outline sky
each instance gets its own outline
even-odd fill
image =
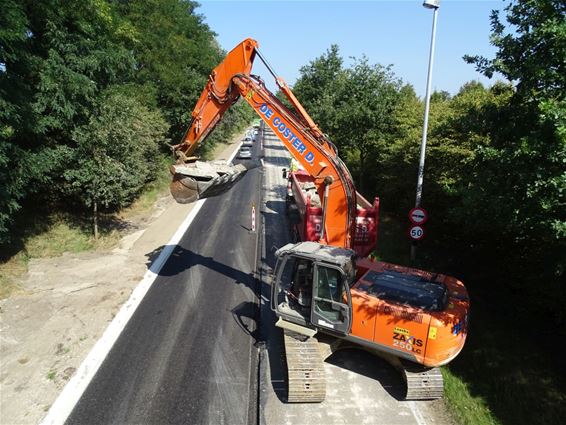
[[[217,40],[222,48],[228,51],[250,36],[259,42],[260,50],[278,74],[292,86],[298,77],[300,68],[325,53],[332,44],[337,44],[346,66],[352,63],[351,57],[361,58],[364,54],[371,64],[392,65],[395,76],[412,85],[419,96],[425,95],[433,17],[433,11],[422,6],[422,1],[406,0],[343,1],[321,0],[286,1],[276,0],[238,1],[199,0],[200,4],[196,11],[217,35]],[[478,73],[473,65],[466,64],[462,58],[466,54],[494,57],[496,49],[489,43],[490,29],[489,13],[494,9],[502,10],[508,2],[488,0],[441,0],[438,12],[435,52],[432,79],[432,90],[443,90],[455,95],[464,83],[476,79],[487,85],[495,83]],[[275,89],[270,76],[257,59],[252,72],[262,76],[271,90]]]

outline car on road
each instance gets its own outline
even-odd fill
[[[239,151],[237,157],[240,159],[251,159],[252,157],[252,155],[251,148],[246,146],[242,146]]]
[[[253,138],[250,136],[246,136],[242,141],[242,146],[252,146],[253,144]]]

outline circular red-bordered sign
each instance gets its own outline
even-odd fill
[[[423,227],[418,225],[414,225],[409,228],[409,233],[408,231],[409,236],[411,239],[416,241],[420,240],[424,237],[425,231]]]
[[[412,223],[416,225],[421,225],[425,223],[428,219],[428,214],[426,210],[421,207],[417,207],[412,209],[409,211],[409,218],[411,222]]]

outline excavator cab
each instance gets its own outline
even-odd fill
[[[279,318],[278,326],[312,337],[318,330],[339,336],[347,335],[350,331],[352,322],[352,306],[350,288],[355,278],[354,250],[333,247],[312,242],[303,242],[296,244],[289,244],[276,251],[277,262],[272,283],[271,306]]]

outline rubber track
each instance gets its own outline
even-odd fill
[[[284,330],[284,336],[285,350],[287,363],[288,377],[288,388],[287,401],[290,403],[316,403],[324,401],[326,393],[326,380],[323,362],[320,353],[317,340],[312,337],[306,337],[287,330]]]

